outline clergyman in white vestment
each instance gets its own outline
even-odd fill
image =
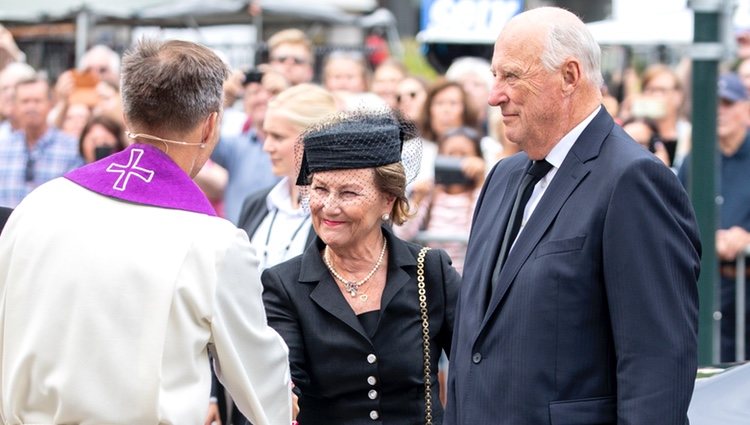
[[[34,190],[14,211],[0,238],[0,422],[6,424],[202,424],[206,416],[211,382],[208,353],[212,349],[217,372],[241,411],[256,425],[287,425],[292,422],[287,348],[277,333],[267,326],[256,257],[244,232],[218,216],[192,180],[218,141],[223,81],[228,72],[219,58],[205,47],[183,41],[141,41],[123,59],[123,93],[126,124],[135,143],[126,150],[74,171]]]

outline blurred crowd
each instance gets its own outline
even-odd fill
[[[311,231],[305,214],[300,212],[293,177],[299,165],[294,163],[294,141],[321,113],[362,109],[397,110],[419,127],[423,141],[420,170],[408,187],[411,204],[411,220],[393,229],[399,237],[446,249],[460,272],[474,206],[487,173],[497,161],[518,151],[518,147],[504,138],[501,110],[486,105],[493,78],[488,60],[476,57],[457,58],[444,74],[430,80],[412,73],[394,57],[368,55],[364,50],[331,51],[324,57],[320,75],[316,75],[315,47],[305,33],[297,29],[284,29],[267,39],[268,61],[249,69],[235,69],[225,83],[225,110],[222,118],[220,143],[196,180],[221,216],[246,229],[254,246],[265,255],[264,268],[300,254]],[[130,143],[120,97],[120,55],[104,44],[91,47],[76,66],[49,82],[43,70],[31,68],[7,29],[0,29],[0,206],[13,208],[36,187],[75,168],[124,149]],[[605,108],[631,136],[689,184],[688,161],[691,152],[690,91],[690,62],[685,60],[676,65],[651,64],[642,69],[628,68],[618,80],[602,87]],[[728,281],[735,277],[734,259],[750,242],[750,145],[747,131],[750,121],[750,32],[737,34],[737,60],[724,66],[718,90],[718,138],[721,221],[715,240],[723,278]],[[303,88],[275,100],[301,84]],[[304,107],[308,104],[317,105],[315,111]]]

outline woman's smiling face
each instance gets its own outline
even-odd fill
[[[326,244],[335,250],[348,249],[370,240],[375,232],[380,232],[381,216],[390,211],[393,202],[388,200],[386,195],[380,192],[374,184],[374,170],[370,168],[361,169],[335,170],[314,173],[310,187],[310,208],[313,226],[316,232]]]

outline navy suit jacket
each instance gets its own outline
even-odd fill
[[[675,175],[656,158],[633,142],[602,108],[570,150],[510,252],[486,309],[488,286],[515,194],[529,161],[524,152],[499,162],[489,175],[477,203],[456,314],[449,375],[446,425],[487,425],[685,424],[697,366],[697,284],[700,262],[700,243],[692,205]]]

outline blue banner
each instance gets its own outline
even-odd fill
[[[523,10],[523,0],[422,0],[420,26],[421,31],[417,38],[422,42],[473,43],[493,43],[502,28],[509,19]]]

